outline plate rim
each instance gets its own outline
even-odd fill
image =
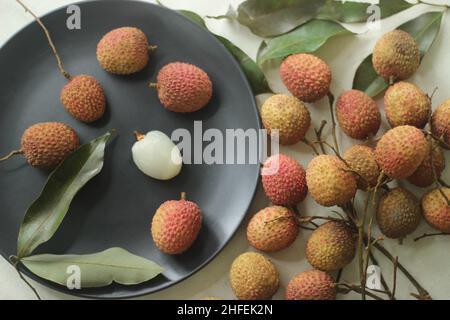
[[[113,296],[98,296],[94,294],[89,294],[83,293],[83,288],[79,291],[71,290],[36,275],[30,271],[21,263],[17,266],[25,273],[25,275],[45,287],[70,296],[81,298],[107,300],[127,299],[140,297],[156,293],[174,286],[188,279],[211,263],[229,244],[236,234],[244,221],[255,198],[259,183],[260,170],[258,165],[256,172],[256,176],[251,198],[239,221],[238,227],[231,233],[226,241],[215,252],[196,268],[189,272],[183,277],[177,280],[167,282],[156,289],[144,288],[141,293],[120,294]],[[131,3],[147,5],[151,7],[156,7],[179,16],[182,19],[195,26],[200,32],[204,32],[207,36],[218,44],[235,66],[244,82],[246,88],[250,94],[252,103],[252,108],[257,121],[257,130],[261,130],[262,126],[255,95],[246,76],[238,63],[234,57],[216,37],[208,30],[206,30],[174,9],[141,0],[127,0],[126,3]],[[38,17],[41,19],[60,11],[66,9],[68,5],[82,5],[90,3],[124,2],[123,0],[88,0],[84,1],[78,1],[60,6]],[[18,35],[26,29],[38,23],[34,20],[21,28],[8,38],[0,48],[0,52]],[[14,267],[7,255],[0,247],[0,254],[10,265]]]

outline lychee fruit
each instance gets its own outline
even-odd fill
[[[157,78],[157,83],[151,83],[150,87],[155,88],[158,92],[158,96],[161,103],[170,111],[181,113],[188,113],[198,111],[207,105],[211,98],[213,90],[212,83],[207,73],[198,67],[191,64],[179,62],[173,62],[163,67],[159,72]]]
[[[402,239],[416,230],[421,220],[422,215],[419,202],[413,194],[407,190],[402,188],[395,188],[382,196],[379,203],[376,215],[378,225],[382,233],[389,238],[398,239]]]
[[[335,300],[337,292],[335,281],[332,276],[325,272],[318,270],[310,270],[298,274],[292,279],[290,281],[287,286],[285,296],[286,300]]]
[[[202,219],[201,211],[198,205],[193,202],[185,200],[185,193],[182,194],[181,200],[175,200],[167,201],[160,206],[153,217],[151,227],[151,233],[156,246],[163,252],[169,254],[180,254],[186,251],[193,243],[197,237],[201,227]]]
[[[290,246],[297,238],[299,231],[299,226],[294,212],[284,207],[278,206],[271,206],[260,211],[252,217],[247,227],[247,238],[250,244],[257,249],[264,252],[273,252],[282,250]]]
[[[297,143],[304,139],[307,132],[311,124],[311,119],[310,114],[304,103],[294,97],[282,94],[278,94],[270,97],[263,105],[261,109],[261,116],[264,126],[268,132],[268,134],[273,134],[274,130],[278,130],[280,144],[285,145],[292,145]]]
[[[270,300],[279,288],[279,273],[271,261],[261,254],[252,252],[247,252],[237,257],[233,262],[230,269],[230,278],[231,286],[236,296],[239,300]]]
[[[410,125],[419,128],[424,128],[429,121],[431,113],[431,100],[426,93],[425,93],[417,86],[411,83],[405,82],[398,82],[390,87],[385,94],[384,100],[386,116],[388,121],[392,127],[395,127],[405,125]]]
[[[349,169],[344,162],[335,156],[325,155],[321,155],[314,158],[308,165],[306,177],[308,189],[310,194],[318,204],[328,207],[338,205],[342,205],[349,201],[355,196],[357,188],[357,182],[354,174],[348,171]]]
[[[296,97],[302,101],[307,102],[314,102],[326,96],[329,91],[332,78],[331,68],[321,59],[313,55],[300,53],[292,55],[284,60],[280,67],[280,76],[289,91]]]
[[[9,155],[1,159],[0,161],[6,160],[15,155],[19,154],[23,154],[31,166],[39,168],[50,169],[54,168],[70,154],[78,148],[80,144],[79,138],[74,130],[66,124],[57,122],[46,122],[44,123],[38,123],[29,127],[23,134],[21,140],[21,149],[10,153]]]
[[[409,182],[416,186],[424,188],[431,186],[434,182],[434,176],[440,177],[445,168],[445,157],[443,152],[439,145],[435,140],[428,136],[429,149],[430,151],[425,158],[418,168],[408,179]]]
[[[339,270],[348,264],[353,260],[356,251],[355,232],[351,227],[344,222],[336,221],[330,221],[324,224],[323,224],[312,233],[306,244],[306,256],[309,263],[316,269],[329,272]]]
[[[394,30],[383,35],[377,42],[373,52],[372,62],[375,69],[378,74],[385,79],[391,82],[397,80],[404,80],[410,77],[416,72],[420,65],[421,56],[418,44],[414,38],[407,32],[400,30]]]
[[[306,173],[303,167],[294,159],[285,155],[280,154],[268,158],[264,164],[262,171],[262,182],[265,193],[273,204],[289,207],[297,205],[305,199],[307,192]]]
[[[113,30],[104,35],[97,45],[97,58],[102,68],[108,72],[113,74],[124,75],[132,74],[140,71],[145,68],[149,60],[149,50],[154,50],[155,47],[149,45],[147,38],[143,31],[134,27],[121,27]]]
[[[69,79],[68,83],[63,88],[60,95],[61,102],[70,114],[76,119],[87,123],[95,121],[101,118],[104,114],[106,101],[103,89],[96,79],[88,75],[80,75]]]
[[[362,91],[356,90],[351,90],[342,94],[339,98],[336,104],[336,112],[338,121],[345,134],[352,138],[362,140],[376,135],[381,125],[381,115],[376,103],[372,98]]]
[[[415,127],[411,126],[399,126],[388,131],[379,141],[376,148],[376,156],[378,164],[385,174],[391,178],[396,179],[402,179],[407,178],[413,174],[424,160],[429,152],[429,144],[422,131]]]
[[[375,151],[374,149],[368,146],[362,145],[355,145],[346,151],[343,157],[350,169],[358,174],[357,179],[357,184],[359,189],[363,190],[367,190],[376,186],[378,181],[378,178],[381,172],[381,171],[376,160]]]
[[[448,202],[450,198],[450,188],[442,188],[440,189],[435,189],[429,192],[423,196],[421,203],[424,217],[429,224],[436,229],[442,232],[446,233],[450,233],[450,206]],[[446,196],[446,199],[442,194],[443,192]]]
[[[446,145],[443,146],[447,149],[450,149],[450,100],[448,100],[442,104],[437,108],[433,114],[431,124],[432,133],[437,137],[442,139]]]

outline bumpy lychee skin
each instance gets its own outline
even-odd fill
[[[294,97],[282,94],[278,94],[270,97],[263,105],[261,109],[261,115],[262,121],[269,134],[273,134],[274,130],[278,130],[280,144],[285,145],[292,145],[297,143],[304,139],[307,132],[311,124],[311,119],[310,114],[304,103]]]
[[[377,73],[386,80],[405,80],[414,74],[420,66],[420,59],[421,59],[419,47],[415,39],[407,32],[400,30],[394,30],[383,35],[378,41],[373,52],[373,65]]]
[[[405,82],[398,82],[390,87],[386,92],[384,99],[385,109],[387,119],[392,127],[395,127],[405,125],[410,125],[419,128],[424,128],[429,121],[431,113],[431,100],[426,93],[425,93],[417,86],[411,83]]]
[[[308,190],[310,194],[318,204],[328,207],[336,205],[343,205],[354,197],[357,189],[357,182],[354,174],[347,171],[348,169],[344,162],[335,156],[321,155],[313,159],[308,166],[306,178],[307,182]]]
[[[280,154],[270,157],[264,164],[262,171],[262,182],[265,193],[272,203],[276,205],[286,206],[288,207],[297,205],[305,199],[307,193],[306,172],[302,166],[294,159],[288,156]]]
[[[160,206],[153,217],[151,227],[151,233],[156,246],[163,252],[169,254],[180,254],[187,250],[193,243],[197,237],[201,227],[202,219],[201,211],[197,204],[193,202],[182,199],[175,201],[176,200],[167,201]]]
[[[297,238],[299,230],[299,226],[296,219],[295,213],[285,207],[273,206],[262,210],[252,217],[247,227],[247,238],[250,244],[257,249],[264,252],[274,252],[282,250],[290,246]]]
[[[416,230],[421,220],[422,215],[419,202],[413,194],[407,190],[402,188],[396,188],[383,195],[379,203],[376,217],[378,225],[382,233],[389,238],[398,239],[402,239]]]
[[[439,106],[433,114],[431,124],[432,131],[434,135],[440,138],[442,137],[443,141],[447,144],[442,146],[449,150],[450,142],[450,100],[448,100]]]
[[[448,205],[447,200],[450,199],[450,188],[441,188],[441,190],[435,189],[429,192],[423,196],[421,203],[424,217],[429,224],[433,227],[442,232],[446,233],[450,233],[450,205]],[[446,200],[442,194],[441,191],[445,194],[447,198]]]
[[[315,268],[319,270],[330,272],[338,270],[350,263],[354,258],[356,249],[355,236],[354,232],[346,223],[337,221],[331,221],[322,225],[313,232],[307,242],[306,247],[306,256],[309,263]]]
[[[198,67],[191,64],[179,62],[173,62],[163,67],[159,72],[157,78],[157,84],[151,84],[157,89],[159,98],[162,104],[168,109],[173,112],[186,113],[194,112],[199,110],[206,106],[211,99],[213,90],[212,83],[207,73]]]
[[[261,254],[252,252],[247,252],[236,258],[232,264],[230,270],[230,278],[231,286],[236,296],[240,300],[268,300],[275,294],[279,287],[279,273],[271,261]]]
[[[75,119],[89,123],[97,120],[101,118],[105,111],[106,100],[103,89],[97,80],[91,76],[87,75],[81,75],[71,78],[68,83],[63,88],[60,95],[61,102],[66,109]]]
[[[122,27],[113,30],[104,35],[97,46],[97,58],[102,68],[108,72],[113,74],[124,75],[132,74],[141,71],[148,64],[149,58],[149,44],[146,36],[140,29],[132,27]]]
[[[362,91],[356,90],[351,90],[342,94],[337,101],[336,107],[337,119],[343,131],[352,138],[362,140],[371,136],[375,136],[379,129],[381,124],[381,115],[376,103],[372,98]]]
[[[57,122],[47,122],[45,123],[38,123],[28,128],[24,133],[21,139],[21,149],[29,164],[34,167],[41,168],[54,168],[70,154],[78,148],[80,144],[79,138],[74,130],[66,124]]]
[[[362,190],[366,190],[371,187],[375,187],[377,185],[379,174],[380,176],[381,171],[376,160],[375,152],[373,148],[363,145],[355,145],[347,150],[344,155],[344,159],[351,170],[352,170],[359,174],[357,177],[358,188]]]
[[[376,148],[376,155],[377,161],[384,173],[391,178],[396,179],[403,179],[412,175],[417,169],[426,157],[429,152],[429,145],[423,133],[418,128],[411,126],[400,126],[388,131],[379,141]]]
[[[423,188],[431,186],[434,182],[434,174],[440,177],[445,168],[445,157],[443,152],[439,145],[435,140],[430,137],[427,138],[429,145],[430,151],[427,155],[425,159],[420,165],[416,171],[407,180],[414,185]]]
[[[325,272],[318,270],[310,270],[298,274],[288,283],[285,295],[286,300],[335,300],[337,292],[335,281],[332,276]]]
[[[324,97],[329,91],[332,78],[332,74],[330,68],[322,59],[310,54],[294,54],[284,60],[280,67],[280,76],[289,91],[296,97],[302,101],[307,102],[314,102]]]

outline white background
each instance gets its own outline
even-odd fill
[[[383,33],[425,12],[439,9],[424,5],[420,5],[383,21],[381,30],[366,32],[358,36],[346,36],[333,39],[316,53],[329,63],[333,71],[332,91],[337,95],[351,88],[354,73],[359,64],[371,51],[377,38]],[[450,237],[434,237],[415,243],[409,237],[401,247],[394,241],[384,241],[384,245],[399,256],[399,261],[408,267],[411,272],[436,299],[450,299]],[[143,297],[145,299],[193,299],[211,295],[227,299],[234,298],[228,282],[228,270],[233,259],[241,253],[250,250],[245,235],[245,223],[230,243],[217,258],[202,270],[182,283],[161,292]],[[411,80],[430,94],[437,85],[439,89],[434,98],[434,108],[450,97],[450,17],[447,13],[437,40],[425,58],[418,72]],[[304,256],[304,248],[309,232],[303,230],[296,242],[291,248],[269,256],[280,271],[281,279],[281,288],[273,299],[283,299],[285,286],[294,275],[310,268]],[[228,20],[207,20],[208,25],[211,30],[228,38],[254,58],[261,41],[246,28]],[[33,20],[12,0],[0,0],[0,45],[4,44],[12,35]],[[20,281],[12,267],[0,257],[0,299],[34,299],[33,293]],[[196,12],[203,16],[224,14],[230,4],[236,8],[241,0],[162,0],[164,4],[175,9],[188,9]],[[58,7],[75,2],[70,0],[43,0],[37,1],[23,0],[40,16]],[[312,156],[310,150],[301,145],[282,149],[282,151],[294,157],[306,167]],[[309,107],[316,127],[324,119],[329,119],[328,108],[325,100]],[[298,207],[302,213],[312,215],[329,215],[331,209],[319,207],[309,198]],[[274,65],[264,70],[273,90],[277,92],[287,92],[279,79],[277,71],[278,66]],[[398,299],[411,299],[409,292],[416,292],[400,273],[399,275]],[[71,296],[61,294],[33,282],[44,299],[70,299]],[[250,216],[268,204],[260,188],[248,216]],[[355,263],[345,269],[343,280],[357,283],[357,267]],[[382,257],[378,255],[388,282],[391,283],[392,265]],[[413,236],[417,236],[432,230],[423,222]],[[341,145],[345,148],[356,142],[340,136]],[[351,27],[358,32],[367,31],[364,24]],[[425,192],[404,184],[419,196]],[[343,299],[358,298],[357,295],[339,296]],[[445,179],[450,182],[450,174],[446,173]],[[258,97],[258,102],[264,101],[264,97]],[[378,105],[383,109],[382,98]],[[328,135],[330,131],[326,130],[324,134]],[[388,127],[384,123],[383,130]],[[447,159],[447,167],[450,163]]]

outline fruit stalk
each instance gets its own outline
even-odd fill
[[[42,300],[42,299],[36,289],[31,284],[23,275],[20,270],[18,264],[19,266],[19,259],[15,256],[10,256],[9,260],[13,265],[13,266],[17,272],[20,278],[33,292],[37,298],[38,300]]]
[[[4,161],[9,159],[16,155],[20,155],[24,153],[22,149],[18,150],[11,151],[8,155],[7,155],[1,158],[0,157],[0,161]]]
[[[332,123],[332,132],[334,144],[337,154],[340,154],[339,145],[337,141],[336,130],[336,122],[335,120],[333,106],[334,108],[334,99],[335,101],[334,95],[330,92],[328,92],[327,97],[328,95],[329,102],[330,112]]]

